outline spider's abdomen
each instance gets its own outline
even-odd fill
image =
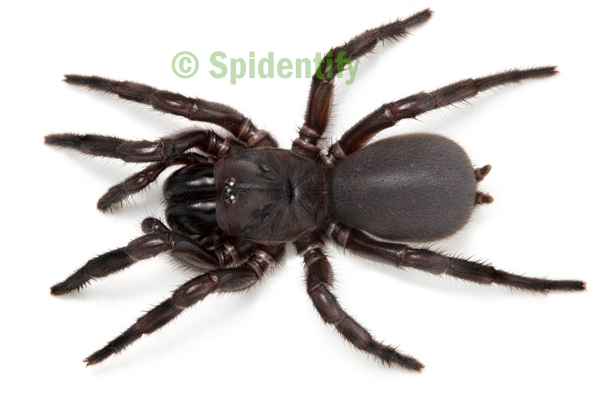
[[[463,227],[471,216],[475,202],[477,181],[471,163],[463,148],[449,139],[435,134],[409,134],[390,138],[373,143],[343,159],[333,170],[330,183],[330,206],[334,217],[344,224],[370,233],[383,238],[392,240],[427,241],[451,235]]]

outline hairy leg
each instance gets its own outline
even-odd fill
[[[124,181],[110,188],[99,200],[96,207],[104,212],[118,207],[125,199],[142,190],[156,180],[160,174],[169,167],[177,165],[189,165],[193,164],[212,165],[212,160],[193,152],[187,152],[168,161],[154,163],[137,173],[124,180]]]
[[[213,249],[232,238],[219,228],[216,228],[211,235],[198,238],[196,243],[203,248]],[[171,232],[169,228],[159,220],[155,218],[149,217],[142,222],[142,230],[145,234],[160,233],[166,233]]]
[[[142,190],[155,180],[167,168],[174,165],[207,164],[214,164],[214,157],[207,158],[189,150],[193,148],[215,157],[220,158],[227,154],[246,149],[244,145],[234,141],[230,138],[222,139],[212,131],[206,130],[190,130],[154,141],[129,141],[109,136],[72,134],[68,133],[46,135],[45,140],[46,144],[77,150],[85,154],[114,158],[118,158],[126,162],[154,162],[153,164],[109,189],[98,201],[97,208],[103,211],[107,211],[119,206],[122,201],[131,195]]]
[[[202,300],[211,293],[240,291],[252,286],[260,279],[267,268],[274,266],[284,253],[284,245],[260,246],[244,264],[238,267],[226,269],[217,269],[206,273],[189,281],[174,291],[171,297],[152,309],[139,319],[128,329],[101,349],[97,351],[85,359],[87,366],[96,364],[101,362],[110,356],[119,352],[145,334],[150,334],[165,325],[176,317],[186,309]]]
[[[176,93],[159,90],[150,86],[130,81],[116,81],[95,76],[65,75],[65,81],[70,84],[87,87],[91,89],[118,95],[120,97],[132,101],[148,105],[159,111],[185,117],[191,120],[213,123],[226,129],[250,147],[277,147],[277,143],[268,132],[256,128],[251,120],[232,108],[223,104],[196,98],[190,98]]]
[[[347,227],[338,223],[332,223],[329,228],[328,233],[338,244],[362,256],[373,259],[400,267],[408,267],[439,275],[444,274],[468,281],[486,285],[495,284],[528,291],[544,293],[551,291],[578,291],[585,290],[585,283],[578,280],[554,280],[535,278],[509,273],[479,262],[461,259],[442,255],[438,253],[423,249],[415,249],[403,244],[378,241],[356,229]]]
[[[323,243],[317,234],[294,243],[298,251],[304,259],[306,270],[306,279],[307,291],[315,307],[325,322],[334,326],[339,333],[355,347],[375,357],[386,364],[399,366],[414,371],[420,371],[424,366],[417,360],[412,357],[400,353],[393,347],[384,345],[374,339],[370,333],[350,316],[339,304],[336,298],[331,292],[332,278],[332,269],[326,257],[321,250]]]
[[[414,118],[426,112],[472,98],[481,92],[498,86],[516,83],[526,79],[532,79],[548,77],[557,74],[556,67],[550,66],[520,70],[512,70],[480,78],[463,80],[428,93],[422,92],[397,101],[385,104],[361,120],[351,128],[335,143],[330,148],[328,154],[322,157],[324,163],[331,167],[335,166],[343,158],[359,149],[379,132],[394,125],[402,119]]]
[[[210,130],[190,130],[171,136],[162,138],[155,141],[131,141],[109,136],[89,134],[74,134],[70,133],[50,134],[45,137],[45,144],[72,149],[90,155],[114,158],[118,158],[126,162],[167,162],[192,148],[196,148],[205,153],[219,158],[228,153],[243,150],[245,146],[227,139],[223,139]]]
[[[299,132],[299,137],[293,142],[292,151],[309,158],[316,159],[320,153],[320,149],[317,144],[327,127],[332,101],[335,76],[343,70],[345,65],[374,50],[378,43],[388,40],[395,40],[406,35],[409,30],[427,21],[433,13],[427,9],[416,14],[404,20],[398,20],[392,23],[384,25],[378,28],[367,30],[343,45],[332,49],[321,63],[312,79],[307,108],[305,114],[305,121]],[[338,65],[339,59],[345,61]]]
[[[78,291],[85,287],[90,281],[106,276],[125,269],[139,261],[150,258],[162,253],[168,252],[176,259],[193,268],[204,271],[218,269],[230,264],[236,265],[254,251],[257,245],[241,239],[232,238],[231,242],[227,241],[222,243],[214,250],[210,250],[199,245],[197,241],[187,237],[170,231],[161,223],[166,230],[161,230],[149,233],[130,242],[127,246],[107,252],[92,259],[66,279],[51,288],[51,295],[62,295],[74,291]],[[147,219],[142,223],[148,225]]]

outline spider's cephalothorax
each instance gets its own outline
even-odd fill
[[[409,267],[484,284],[495,284],[544,293],[552,290],[577,291],[586,289],[583,281],[530,278],[497,270],[491,266],[405,245],[401,241],[427,241],[446,237],[463,228],[476,206],[493,201],[490,195],[477,191],[477,183],[490,172],[490,165],[475,169],[462,148],[451,140],[432,134],[409,134],[366,144],[379,132],[407,118],[468,99],[484,90],[526,79],[549,77],[556,73],[555,67],[513,70],[481,78],[464,80],[431,92],[423,92],[384,105],[359,121],[323,154],[319,145],[329,119],[335,77],[342,67],[323,61],[312,81],[305,121],[291,150],[278,149],[271,135],[228,106],[164,91],[129,81],[114,81],[93,76],[66,75],[66,82],[116,94],[123,98],[152,106],[157,110],[219,125],[233,135],[223,139],[210,130],[190,130],[156,141],[129,141],[101,135],[54,134],[46,136],[47,144],[75,149],[91,155],[119,158],[127,162],[150,162],[146,168],[110,189],[97,203],[103,212],[119,205],[124,199],[148,186],[169,166],[184,165],[165,181],[166,225],[155,218],[147,218],[142,225],[143,235],[121,248],[97,256],[50,291],[55,296],[82,289],[89,281],[114,273],[138,261],[165,252],[201,274],[178,288],[171,297],[138,319],[130,328],[85,360],[89,365],[98,363],[159,328],[211,293],[236,291],[250,287],[283,256],[285,242],[293,242],[305,264],[307,292],[324,321],[333,326],[356,347],[386,363],[418,371],[424,366],[418,361],[376,340],[345,311],[332,293],[332,269],[322,249],[326,238],[357,254],[401,267]],[[432,13],[428,9],[411,17],[367,31],[332,51],[334,61],[341,52],[352,61],[372,51],[379,42],[404,36],[408,29],[428,21]]]
[[[219,228],[228,234],[258,243],[271,244],[293,241],[318,228],[324,221],[327,211],[324,195],[326,191],[325,171],[314,161],[298,155],[287,150],[270,148],[255,150],[247,150],[224,157],[216,162],[214,168],[217,190],[220,195],[216,207]]]

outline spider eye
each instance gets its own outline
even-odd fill
[[[226,179],[224,183],[225,183],[222,190],[222,195],[226,202],[230,204],[232,204],[236,202],[236,197],[233,193],[236,180],[232,177],[227,179]]]

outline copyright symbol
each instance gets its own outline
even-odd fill
[[[199,68],[199,63],[197,57],[192,53],[187,51],[183,51],[175,55],[172,61],[172,69],[175,74],[179,77],[185,79],[190,78],[196,74]]]

